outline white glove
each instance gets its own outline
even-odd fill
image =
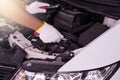
[[[62,39],[63,39],[63,35],[56,29],[51,25],[50,25],[45,22],[44,22],[42,26],[37,30],[36,31],[38,34],[39,32],[39,38],[45,43],[58,42]]]
[[[29,13],[33,14],[40,13],[46,13],[46,9],[45,8],[41,8],[39,7],[49,6],[51,5],[46,3],[35,1],[34,2],[27,6],[26,5],[26,9]]]

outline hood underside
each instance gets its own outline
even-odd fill
[[[63,1],[69,4],[78,8],[81,8],[91,12],[100,14],[111,18],[118,19],[120,18],[120,1],[118,0],[113,0],[115,1],[111,0],[60,0]]]

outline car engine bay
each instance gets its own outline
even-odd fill
[[[10,20],[3,17],[1,17],[0,22],[0,75],[4,76],[0,78],[0,80],[9,80],[11,77],[11,80],[18,80],[20,79],[16,78],[15,79],[16,75],[15,73],[19,73],[20,71],[24,70],[32,72],[43,72],[51,74],[55,73],[58,69],[75,56],[80,53],[81,50],[98,37],[113,26],[117,20],[117,19],[110,18],[104,15],[96,13],[91,12],[81,8],[77,8],[76,6],[71,5],[67,3],[63,3],[62,1],[54,1],[53,0],[52,5],[60,4],[61,5],[57,8],[49,9],[47,13],[43,14],[39,14],[33,15],[39,19],[40,19],[44,20],[50,24],[51,24],[64,35],[64,39],[62,40],[58,43],[43,43],[39,38],[34,35],[34,31],[18,24],[13,21]],[[29,1],[25,0],[28,5],[32,0]],[[48,76],[46,80],[49,80],[49,76],[52,76],[50,75],[46,75]],[[44,18],[39,16],[43,15],[47,17]],[[111,19],[112,23],[108,23]],[[30,79],[25,79],[28,80],[32,80]],[[33,79],[36,80],[38,79]]]

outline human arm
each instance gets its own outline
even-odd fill
[[[43,22],[39,20],[30,14],[22,7],[18,6],[18,4],[15,4],[17,3],[12,0],[0,0],[0,13],[4,16],[11,19],[20,24],[29,28],[34,29],[32,30],[37,30],[43,23]]]
[[[40,20],[39,20],[30,14],[25,10],[26,9],[22,7],[18,4],[12,0],[0,0],[0,13],[4,16],[11,19],[20,24],[27,27],[32,29],[35,30],[38,34],[39,32],[39,36],[42,41],[46,43],[55,42],[59,42],[63,37],[63,35],[51,25],[48,24]]]

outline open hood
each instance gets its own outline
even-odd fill
[[[82,71],[95,69],[107,66],[119,61],[120,60],[120,56],[119,51],[120,53],[119,47],[120,49],[120,44],[118,43],[120,40],[120,38],[116,35],[119,34],[120,34],[120,24],[119,24],[115,26],[106,32],[102,35],[92,42],[81,51],[78,55],[73,58],[67,63],[62,67],[59,70],[59,72],[63,72]]]
[[[84,9],[91,12],[100,14],[111,18],[118,19],[120,18],[120,0],[60,0],[63,1],[70,4],[70,5],[75,6],[75,7]]]

